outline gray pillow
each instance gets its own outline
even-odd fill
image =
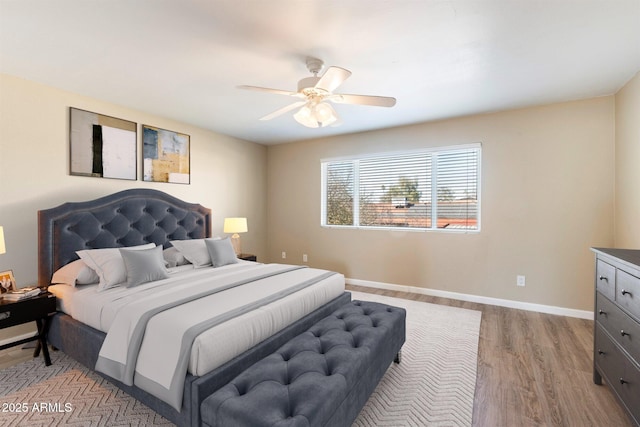
[[[119,249],[125,266],[127,278],[125,284],[127,288],[135,286],[152,281],[168,278],[168,273],[165,267],[161,245],[154,248],[141,250]]]
[[[214,240],[205,239],[205,243],[212,261],[213,267],[220,267],[225,265],[237,263],[238,260],[231,242],[229,238],[224,238],[226,239]]]
[[[184,255],[183,256],[197,268],[205,267],[211,265],[211,261],[209,253],[204,241],[211,239],[191,239],[189,240],[174,240],[170,241],[173,246]]]
[[[126,282],[126,271],[119,248],[103,248],[101,249],[81,250],[75,252],[87,265],[87,266],[95,271],[99,277],[98,292],[114,287],[118,286],[122,283]],[[156,244],[148,243],[148,244],[128,247],[125,249],[132,250],[153,249]]]

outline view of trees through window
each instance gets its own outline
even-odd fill
[[[357,159],[327,161],[323,163],[323,225],[336,226],[379,227],[400,227],[424,229],[442,229],[479,230],[479,175],[480,145],[473,147]]]

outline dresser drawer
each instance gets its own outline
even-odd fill
[[[625,309],[633,316],[640,319],[640,278],[634,276],[622,270],[618,270],[616,280],[616,302]]]
[[[596,266],[596,289],[612,300],[616,299],[615,298],[616,272],[615,267],[599,259],[598,258]]]
[[[624,373],[624,357],[622,353],[610,338],[604,331],[600,324],[595,327],[595,345],[594,362],[605,379],[608,384],[618,392],[621,393],[619,381],[617,381]]]
[[[604,331],[604,329],[598,325],[595,330],[595,347],[594,362],[608,385],[612,388],[635,419],[637,424],[640,420],[640,371],[637,366],[627,358],[613,342]]]
[[[640,371],[620,350],[609,337],[601,326],[597,325],[595,329],[595,345],[594,362],[605,381],[614,391],[623,403],[627,410],[635,419],[637,424],[640,424]]]
[[[596,321],[631,355],[637,358],[640,353],[640,325],[636,322],[613,303],[601,295],[597,293],[596,308]]]
[[[625,405],[634,418],[636,423],[640,425],[640,369],[629,360],[625,358],[624,363],[624,371],[620,380],[623,400]]]

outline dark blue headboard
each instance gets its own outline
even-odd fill
[[[170,246],[169,240],[179,240],[211,237],[211,210],[200,205],[186,202],[160,191],[149,189],[129,189],[94,200],[83,202],[69,202],[54,208],[38,211],[39,255],[38,282],[40,286],[48,285],[53,274],[57,269],[78,258],[75,252],[82,249],[89,249],[134,246],[151,242],[166,247]]]

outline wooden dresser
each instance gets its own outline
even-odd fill
[[[640,426],[640,250],[592,248],[596,255],[594,345],[594,382],[601,385],[603,377],[627,411],[636,425]]]

